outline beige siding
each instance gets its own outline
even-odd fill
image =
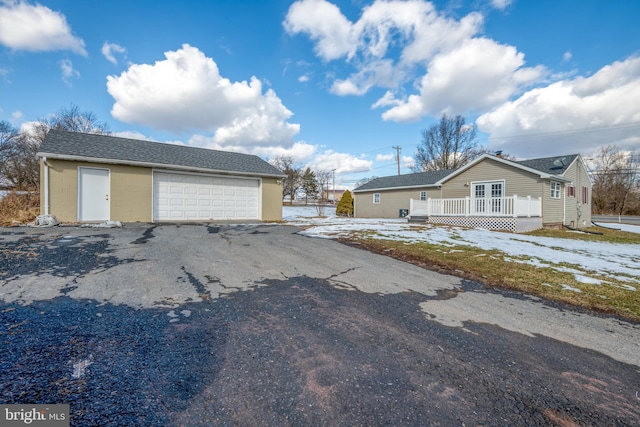
[[[282,180],[280,180],[273,178],[262,178],[262,221],[278,221],[282,220],[282,185],[277,183]]]
[[[587,227],[591,225],[591,182],[583,162],[581,158],[577,158],[564,174],[564,176],[572,181],[571,184],[565,184],[563,198],[565,199],[566,211],[566,217],[565,224],[579,227]],[[582,187],[588,187],[588,202],[583,205],[582,194]],[[566,186],[573,185],[576,191],[575,197],[568,197]]]
[[[152,222],[153,181],[151,168],[132,166],[94,163],[48,159],[49,169],[49,213],[57,217],[60,222],[77,222],[78,202],[78,167],[87,167],[110,169],[110,219],[114,221],[131,222]],[[277,221],[282,219],[282,187],[276,178],[262,178],[262,221]],[[45,212],[44,201],[44,185],[41,185],[41,214]],[[44,167],[41,163],[41,176],[44,176]]]
[[[512,167],[491,159],[486,159],[481,162],[444,183],[442,188],[443,198],[456,198],[471,197],[472,188],[471,184],[475,182],[480,182],[504,180],[505,184],[504,188],[505,196],[510,196],[517,195],[523,197],[541,197],[543,189],[543,181],[537,175]]]
[[[419,199],[421,191],[427,191],[427,197],[436,197],[437,190],[433,188],[416,188],[414,189],[382,190],[354,194],[355,201],[354,202],[355,209],[354,216],[361,218],[399,218],[399,209],[409,209],[410,199]],[[380,204],[373,204],[373,193],[380,193]]]
[[[88,167],[110,169],[110,219],[116,221],[130,222],[135,221],[151,221],[152,181],[150,168],[82,162],[48,159],[49,169],[49,197],[50,213],[63,222],[76,222],[78,209],[78,167]],[[41,206],[41,212],[44,212],[44,206]],[[44,204],[44,195],[41,200]],[[44,194],[44,188],[40,191]]]
[[[542,205],[543,219],[543,225],[563,224],[564,218],[564,198],[563,194],[564,186],[561,186],[560,199],[551,198],[551,181],[547,180],[544,184],[544,189]]]

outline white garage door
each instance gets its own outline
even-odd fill
[[[259,197],[259,180],[231,178],[205,175],[153,172],[153,211],[154,220],[182,221],[187,220],[234,220],[259,219],[258,205]]]

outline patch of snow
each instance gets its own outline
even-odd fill
[[[84,224],[80,227],[91,228],[121,228],[123,224],[119,221],[110,221],[108,220],[103,223],[93,224]]]
[[[587,284],[599,285],[603,284],[601,280],[585,276],[578,274],[574,274],[576,281]]]
[[[508,255],[505,259],[569,273],[595,284],[595,279],[588,277],[594,275],[631,283],[624,289],[635,290],[634,285],[640,285],[640,245],[619,244],[600,242],[586,242],[578,240],[533,236],[491,231],[483,229],[469,229],[423,224],[408,223],[406,219],[379,219],[347,218],[331,216],[320,218],[314,208],[293,206],[283,208],[283,217],[288,224],[306,228],[299,233],[310,237],[327,238],[347,237],[353,234],[360,235],[374,234],[381,239],[403,241],[407,243],[425,242],[450,247],[461,245],[468,245],[488,251],[497,250]],[[640,227],[622,224],[611,224],[627,231],[640,232]]]
[[[565,284],[561,284],[562,290],[567,290],[579,293],[583,292],[579,289]]]
[[[52,215],[39,215],[41,216],[37,216],[35,220],[27,225],[33,227],[50,227],[59,225],[59,223],[56,217]]]
[[[639,233],[640,235],[640,226],[638,226],[627,224],[615,224],[615,228],[619,228],[623,231],[635,233]]]

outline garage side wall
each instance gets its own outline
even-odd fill
[[[278,221],[282,220],[282,200],[283,196],[282,191],[282,185],[277,183],[282,179],[270,178],[262,178],[262,221]]]
[[[114,221],[133,222],[137,221],[150,222],[152,210],[152,179],[151,168],[70,161],[49,158],[47,162],[49,166],[49,197],[50,213],[62,222],[76,222],[78,207],[78,167],[109,169],[110,173],[110,219]],[[41,184],[41,213],[44,213],[44,190]],[[41,171],[43,174],[45,168],[41,167]]]

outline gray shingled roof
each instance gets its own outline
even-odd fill
[[[543,158],[533,159],[521,161],[517,161],[516,163],[548,174],[559,175],[563,175],[568,168],[578,156],[576,153],[571,155]]]
[[[169,168],[189,169],[216,172],[223,172],[263,176],[271,176],[284,177],[282,172],[257,156],[245,154],[169,144],[103,135],[89,134],[56,130],[50,130],[39,149],[38,155],[56,158],[80,158],[90,160],[132,164],[147,164],[153,166],[165,166]]]
[[[368,191],[380,189],[384,189],[408,187],[417,187],[434,185],[434,184],[454,171],[455,170],[440,170],[438,171],[433,171],[409,174],[383,177],[376,178],[362,185],[354,190],[354,192]]]

